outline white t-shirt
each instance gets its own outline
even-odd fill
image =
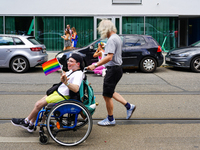
[[[84,73],[80,70],[76,71],[72,73],[72,70],[71,70],[67,72],[66,71],[66,75],[67,77],[70,73],[71,75],[67,78],[69,78],[68,82],[74,84],[78,85],[80,87],[81,84],[84,77]],[[62,94],[63,96],[67,96],[68,95],[69,97],[69,88],[63,83],[59,86],[58,91],[58,92]]]

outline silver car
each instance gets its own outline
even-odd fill
[[[34,67],[42,64],[48,60],[48,54],[46,53],[46,49],[45,45],[41,44],[32,36],[14,35],[0,34],[0,68],[10,68],[13,72],[22,73],[27,71],[30,67]]]

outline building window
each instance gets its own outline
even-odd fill
[[[112,0],[112,3],[115,4],[141,4],[142,2],[142,0]]]
[[[178,19],[175,17],[146,17],[145,22],[145,34],[147,35],[151,35],[161,46],[163,51],[167,51],[166,52],[173,49],[177,47],[178,39],[177,33],[176,33],[178,29]]]
[[[4,17],[0,16],[0,34],[3,34],[3,18]]]
[[[64,46],[64,39],[60,37],[63,35],[64,35],[64,28],[63,21],[63,17],[35,17],[35,36],[37,40],[38,40],[45,45],[47,50],[50,51],[62,51]]]
[[[11,34],[24,35],[22,34],[27,35],[32,35],[32,36],[34,35],[33,28],[34,22],[33,17],[17,17],[7,16],[9,17],[5,17],[5,29],[6,34]]]
[[[73,26],[76,30],[78,37],[77,47],[82,47],[87,45],[93,41],[94,37],[94,21],[93,17],[65,17],[65,26],[66,24],[65,29],[68,24],[69,24],[71,29]]]
[[[120,23],[120,19],[119,18],[115,18],[115,25],[117,30],[117,34],[119,34],[120,28],[119,30]]]
[[[144,34],[144,17],[122,17],[122,33],[125,34]]]

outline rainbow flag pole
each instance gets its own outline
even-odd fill
[[[60,69],[61,69],[60,65],[57,59],[58,58],[53,58],[55,59],[52,59],[42,64],[42,67],[44,72],[46,76],[49,74],[59,70]]]

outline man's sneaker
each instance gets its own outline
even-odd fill
[[[26,124],[25,122],[25,118],[22,119],[14,118],[11,120],[11,123],[15,126],[19,126],[25,129],[28,129],[29,124]]]
[[[30,132],[33,132],[34,130],[34,125],[30,126],[30,124],[27,129],[29,133]]]
[[[116,124],[115,119],[113,121],[109,121],[107,117],[106,119],[103,120],[98,122],[98,125],[103,126],[114,126]]]
[[[130,104],[131,106],[129,110],[127,110],[127,115],[126,119],[130,119],[132,115],[136,108],[136,106],[132,104]]]

